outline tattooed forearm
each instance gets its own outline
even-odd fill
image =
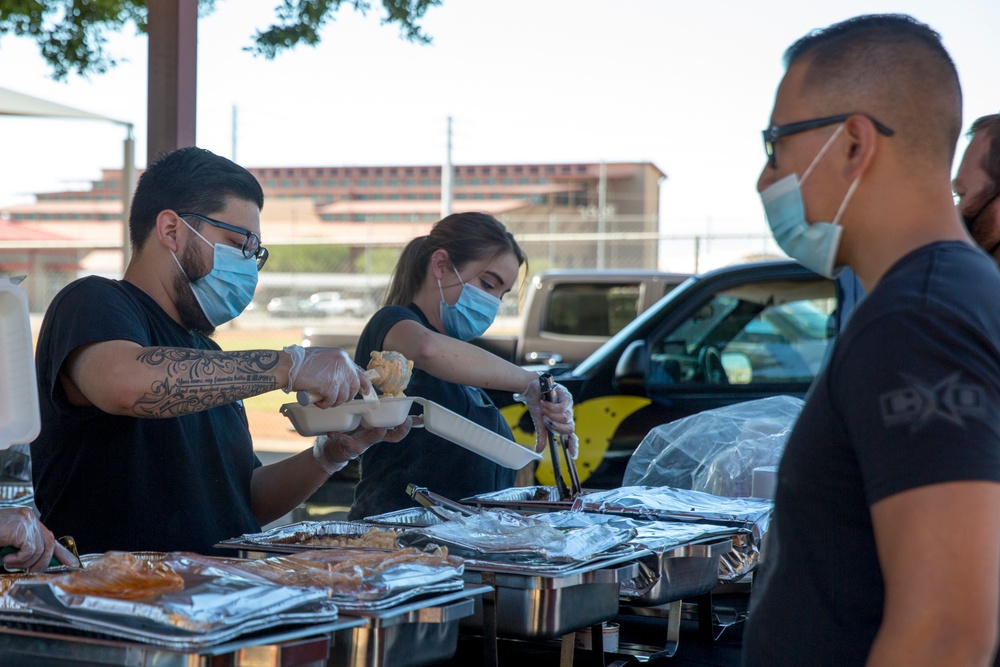
[[[154,347],[144,349],[136,359],[155,370],[160,377],[152,385],[147,393],[133,405],[135,416],[159,418],[191,414],[276,389],[279,384],[273,372],[279,361],[279,352],[260,350],[230,352],[177,348]]]

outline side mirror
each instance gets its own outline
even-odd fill
[[[616,386],[643,386],[648,366],[647,346],[645,340],[635,340],[627,346],[616,364],[614,377]]]

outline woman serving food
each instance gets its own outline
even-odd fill
[[[542,402],[538,375],[466,342],[483,334],[494,321],[502,297],[513,289],[526,256],[500,221],[485,213],[453,214],[435,223],[428,235],[414,239],[406,246],[394,271],[384,305],[367,324],[358,341],[354,360],[363,367],[369,363],[372,351],[396,351],[414,363],[406,394],[426,398],[512,441],[510,427],[483,389],[511,391],[528,406],[536,428],[536,452],[545,448],[547,426],[565,437],[573,453],[576,449],[571,394],[560,385],[553,385],[553,403]],[[349,518],[356,519],[413,506],[415,502],[405,493],[410,482],[456,499],[513,486],[516,473],[422,429],[413,429],[401,442],[373,444],[361,457],[361,477]]]

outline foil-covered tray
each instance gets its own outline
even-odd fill
[[[407,508],[377,515],[365,517],[364,521],[368,523],[397,527],[424,527],[441,523],[442,519],[426,508],[421,507]]]
[[[414,549],[403,549],[392,552],[380,552],[358,549],[329,549],[251,560],[232,560],[220,565],[213,565],[213,571],[247,577],[278,585],[310,585],[325,590],[342,609],[361,610],[382,609],[430,593],[461,589],[461,576],[465,568],[462,560],[438,551],[434,553],[420,552]],[[190,556],[204,561],[206,557]]]
[[[453,520],[430,526],[406,530],[399,537],[400,543],[408,546],[445,545],[451,552],[466,558],[507,561],[527,564],[578,563],[587,561],[616,548],[622,548],[634,535],[634,531],[599,525],[581,527],[559,528],[550,525],[532,516],[526,516],[505,510],[485,510],[473,516],[460,516],[456,513]]]
[[[77,627],[126,639],[146,642],[179,650],[188,650],[221,642],[243,634],[282,624],[334,620],[339,612],[324,589],[279,585],[221,574],[194,564],[168,559],[162,565],[179,578],[181,588],[156,589],[149,595],[113,585],[113,581],[102,575],[91,576],[86,569],[68,573],[23,580],[14,584],[7,594],[31,614],[68,622]],[[108,559],[121,556],[107,553]]]
[[[306,521],[280,526],[258,533],[247,534],[220,542],[217,546],[227,548],[240,548],[257,549],[280,553],[291,553],[336,547],[387,550],[399,548],[394,539],[396,532],[386,527],[362,522],[334,521]]]
[[[573,504],[573,511],[617,514],[669,521],[702,522],[744,529],[758,538],[766,531],[773,507],[773,501],[768,499],[726,497],[695,491],[670,487],[632,486],[597,492],[576,499]]]
[[[514,487],[477,495],[462,499],[462,503],[482,507],[493,507],[536,512],[566,510],[571,508],[576,498],[560,499],[558,488],[547,486],[529,486],[525,487]],[[582,489],[581,496],[595,492],[590,489]]]

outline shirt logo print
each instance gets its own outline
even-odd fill
[[[880,400],[883,422],[887,427],[909,425],[912,433],[928,422],[940,418],[959,426],[964,426],[964,417],[981,417],[985,412],[985,402],[982,389],[975,385],[959,382],[961,372],[957,371],[938,383],[931,385],[920,379],[907,374],[900,374],[907,385],[903,388],[881,394]]]

